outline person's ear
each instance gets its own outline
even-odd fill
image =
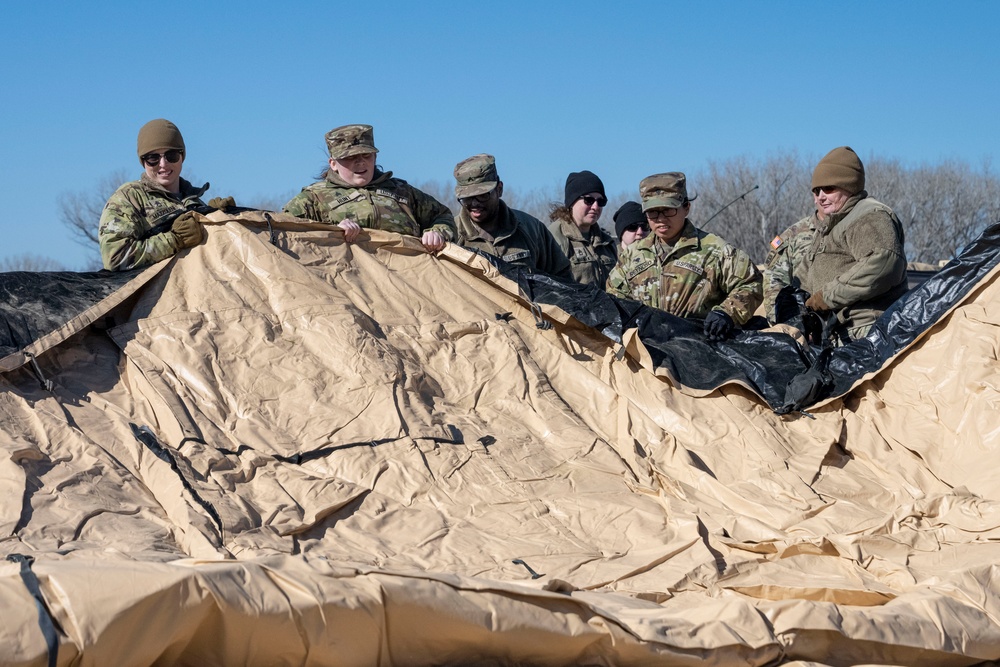
[[[496,191],[498,195],[498,198],[501,198],[503,193],[503,182],[499,180],[496,189]]]

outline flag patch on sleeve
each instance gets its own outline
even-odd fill
[[[783,242],[780,236],[776,236],[770,243],[771,247],[776,250],[783,244]]]

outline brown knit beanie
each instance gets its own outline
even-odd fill
[[[847,146],[843,146],[832,150],[820,160],[813,173],[811,188],[834,186],[842,188],[853,196],[865,189],[865,177],[864,166],[854,150]]]
[[[146,123],[139,131],[137,143],[137,151],[140,158],[144,155],[159,149],[175,149],[184,152],[185,146],[181,133],[174,123],[164,119],[156,119]]]

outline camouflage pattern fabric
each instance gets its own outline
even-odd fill
[[[782,289],[788,286],[802,287],[800,283],[795,277],[795,265],[799,263],[812,243],[816,233],[815,214],[799,221],[777,236],[770,243],[770,249],[765,262],[766,266],[763,277],[763,301],[765,316],[771,324],[778,324],[776,309],[777,298]]]
[[[864,337],[881,313],[906,291],[906,261],[902,225],[890,207],[868,196],[867,192],[862,191],[849,199],[840,211],[821,220],[814,215],[797,223],[773,241],[766,268],[769,301],[765,305],[769,319],[774,316],[774,300],[782,285],[795,283],[811,294],[821,290],[824,301],[836,312],[844,333],[850,338]]]
[[[338,224],[346,219],[351,219],[363,228],[376,229],[419,237],[426,231],[438,231],[448,242],[456,239],[454,218],[450,210],[437,200],[400,179],[392,178],[392,172],[376,172],[371,182],[363,187],[352,186],[339,179],[332,171],[328,171],[326,179],[306,187],[283,207],[284,211],[294,216],[325,223]]]
[[[762,277],[748,255],[716,235],[699,230],[690,221],[686,221],[674,246],[670,246],[651,235],[621,250],[618,263],[609,275],[607,291],[614,296],[632,299],[681,317],[703,318],[714,309],[722,310],[740,326],[748,321],[762,300],[761,287]]]
[[[571,279],[570,262],[543,223],[529,214],[509,208],[501,199],[497,214],[499,222],[496,233],[492,236],[471,221],[466,211],[462,210],[457,221],[459,244],[502,259],[507,262],[566,279]]]
[[[570,221],[561,219],[550,222],[548,229],[564,254],[568,257],[571,267],[571,274],[574,281],[581,284],[593,284],[604,290],[610,270],[617,264],[618,255],[615,241],[609,234],[595,224],[591,226],[586,237],[578,226]]]
[[[112,194],[105,206],[99,222],[99,242],[103,264],[106,269],[114,271],[143,267],[170,257],[178,251],[180,244],[175,235],[169,230],[151,235],[152,229],[172,214],[205,205],[200,198],[209,187],[208,183],[197,189],[182,177],[179,182],[180,194],[168,192],[144,174],[139,181],[125,183]]]

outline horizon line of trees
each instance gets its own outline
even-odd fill
[[[895,158],[873,157],[865,160],[866,188],[870,195],[893,208],[901,222],[905,233],[907,261],[934,264],[953,257],[991,225],[1000,221],[1000,180],[988,162],[976,167],[963,160],[946,160],[934,165],[907,166]],[[816,159],[804,157],[793,151],[781,151],[762,157],[741,156],[725,160],[709,161],[705,168],[687,173],[689,194],[695,197],[691,217],[693,223],[722,237],[749,253],[755,262],[763,262],[773,238],[814,210],[809,184]],[[93,250],[94,261],[86,270],[99,270],[98,223],[105,203],[117,187],[131,178],[122,169],[101,178],[92,190],[61,193],[59,197],[59,219],[78,243]],[[521,190],[505,187],[504,201],[510,206],[528,213],[547,223],[552,205],[562,202],[562,189],[555,187]],[[24,255],[0,259],[0,271],[47,271],[64,269],[57,261],[36,255]],[[415,185],[451,208],[457,214],[459,205],[455,199],[453,181],[427,180]],[[634,192],[608,193],[609,201],[600,220],[601,226],[613,233],[613,214],[626,200],[638,200],[638,182]],[[237,202],[240,206],[278,211],[294,193]]]

